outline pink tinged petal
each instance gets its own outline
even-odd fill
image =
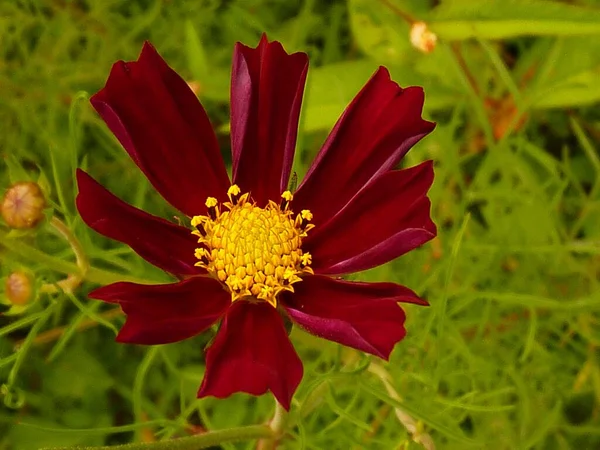
[[[295,150],[299,115],[308,67],[308,59],[306,54],[302,53],[287,54],[279,42],[268,42],[264,34],[257,48],[253,49],[238,43],[235,48],[233,62],[231,92],[231,130],[234,183],[238,184],[243,192],[251,192],[253,199],[260,204],[266,204],[269,199],[278,200],[281,193],[286,190]]]
[[[198,240],[192,235],[190,230],[149,214],[120,200],[82,170],[77,170],[77,180],[79,191],[76,201],[78,210],[85,223],[100,234],[128,245],[138,254],[148,262],[170,273],[185,275],[201,273],[200,269],[194,266],[197,261],[194,255]]]
[[[206,373],[197,397],[212,396],[223,398],[237,392],[244,392],[254,395],[261,395],[270,390],[284,409],[289,410],[292,397],[303,375],[302,363],[289,340],[281,318],[276,309],[264,302],[254,303],[240,300],[233,303],[227,313],[213,344],[206,353]]]
[[[346,109],[330,134],[294,197],[294,210],[310,209],[314,216],[314,225],[324,224],[348,203],[369,181],[395,167],[412,146],[434,129],[435,124],[422,119],[421,115],[424,99],[423,90],[419,87],[410,87],[403,89],[391,80],[387,69],[381,67],[373,76]]]
[[[126,282],[119,282],[97,289],[89,294],[90,298],[102,300],[107,302],[119,304],[128,317],[117,337],[118,342],[148,345],[164,344],[183,340],[201,333],[217,321],[225,312],[231,303],[230,296],[215,279],[207,277],[194,277],[178,283],[159,285],[143,285]]]
[[[91,103],[132,158],[163,197],[180,211],[189,216],[201,214],[206,210],[204,203],[208,195],[225,199],[229,181],[214,132],[205,111],[194,94],[183,79],[167,65],[151,44],[145,43],[139,59],[134,62],[117,62],[113,66],[105,87],[91,98]]]
[[[323,227],[316,227],[303,242],[303,249],[311,253],[313,258],[312,267],[315,273],[333,275],[362,271],[385,263],[400,256],[434,238],[437,232],[430,216],[430,202],[426,195],[433,181],[433,166],[431,160],[409,169],[390,171],[379,177],[363,189],[342,211]]]
[[[292,320],[311,334],[372,354],[387,360],[395,344],[404,338],[406,333],[404,328],[405,314],[397,302],[404,302],[428,305],[408,288],[392,283],[366,283],[342,281],[323,276],[307,276],[302,282],[294,285],[295,294],[286,293],[283,298],[283,306]]]

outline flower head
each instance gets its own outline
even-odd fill
[[[178,341],[197,335],[220,320],[220,327],[206,355],[206,374],[197,395],[223,397],[239,391],[257,395],[270,391],[286,409],[303,375],[302,364],[287,335],[282,314],[310,333],[387,359],[396,343],[405,336],[404,313],[397,302],[427,304],[408,288],[392,283],[345,282],[338,276],[379,266],[425,243],[437,234],[430,216],[427,192],[434,178],[431,161],[400,171],[394,168],[413,145],[435,128],[433,123],[422,120],[423,92],[419,87],[402,88],[392,81],[385,67],[378,70],[343,113],[296,192],[288,190],[308,61],[304,53],[287,54],[279,42],[268,42],[264,35],[256,49],[237,44],[234,53],[231,89],[231,134],[233,173],[230,181],[207,115],[188,85],[171,69],[148,42],[136,62],[116,62],[104,88],[92,97],[91,103],[161,196],[189,218],[189,228],[153,216],[119,200],[84,172],[79,170],[77,206],[84,221],[99,233],[125,243],[146,260],[183,280],[172,284],[148,285],[120,282],[94,290],[89,297],[120,304],[128,317],[116,340],[123,342],[152,345]]]
[[[12,185],[6,192],[2,200],[1,209],[2,216],[7,225],[12,228],[23,229],[33,228],[42,220],[44,216],[43,212],[46,205],[45,197],[39,185],[33,182],[19,182]]]
[[[0,314],[13,315],[23,313],[31,304],[35,297],[33,278],[28,272],[21,270],[10,272],[4,281],[4,294],[0,299]]]
[[[281,205],[270,200],[266,207],[262,208],[249,201],[250,193],[241,194],[238,185],[232,185],[228,191],[229,202],[224,203],[225,211],[220,211],[218,201],[213,197],[207,198],[208,215],[194,216],[190,223],[198,229],[191,233],[197,236],[200,247],[196,249],[197,266],[205,269],[209,274],[223,283],[231,294],[231,300],[250,299],[263,300],[277,307],[277,297],[284,291],[294,292],[293,284],[302,281],[301,275],[314,274],[310,266],[311,258],[310,253],[303,253],[301,246],[302,240],[313,226],[310,222],[312,215],[309,210],[304,210],[294,217],[289,208],[293,196],[290,191],[285,191],[281,196]]]

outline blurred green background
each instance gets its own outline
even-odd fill
[[[194,399],[204,370],[202,350],[211,333],[181,343],[149,348],[116,344],[113,337],[124,320],[107,305],[87,300],[86,295],[104,275],[162,281],[169,278],[137,257],[129,248],[99,236],[84,225],[74,209],[74,168],[84,167],[120,198],[168,219],[174,215],[132,163],[87,102],[90,95],[103,86],[113,61],[137,59],[143,40],[150,40],[164,57],[193,86],[217,129],[224,154],[229,159],[228,96],[231,56],[236,40],[254,47],[263,31],[290,51],[307,51],[311,60],[295,168],[301,178],[341,111],[379,65],[387,66],[398,83],[426,88],[425,117],[438,122],[436,130],[411,151],[402,164],[407,167],[427,159],[435,160],[436,180],[430,194],[440,237],[399,260],[353,278],[394,281],[410,286],[430,301],[430,308],[407,306],[408,337],[397,346],[388,365],[294,330],[291,337],[305,365],[305,376],[292,407],[287,438],[279,447],[288,449],[591,449],[600,448],[600,296],[597,285],[600,266],[600,1],[484,0],[0,0],[0,191],[23,179],[39,182],[48,197],[47,219],[34,230],[17,232],[0,223],[0,270],[3,282],[14,271],[27,271],[39,292],[22,314],[0,316],[0,449],[26,450],[49,446],[96,445],[159,440],[214,429],[267,422],[272,413],[273,398],[236,395],[226,400]],[[61,218],[80,241],[93,269],[73,294],[41,291],[77,271],[72,250],[52,227],[51,217]],[[421,20],[437,38],[425,52],[411,44],[410,31]],[[222,448],[256,448],[256,442],[244,442]]]

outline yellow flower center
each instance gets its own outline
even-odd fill
[[[205,269],[229,289],[232,301],[244,298],[265,300],[276,308],[278,295],[284,291],[294,292],[293,284],[302,281],[301,274],[312,274],[310,253],[301,251],[302,240],[315,225],[309,224],[313,217],[309,210],[304,210],[295,216],[290,208],[293,197],[290,191],[286,191],[281,195],[282,199],[280,206],[271,200],[263,209],[250,201],[248,193],[241,195],[238,185],[232,185],[227,192],[230,201],[220,205],[214,197],[207,198],[208,215],[193,216],[191,223],[196,229],[192,233],[197,236],[201,247],[196,249],[195,255],[199,260],[195,265]]]

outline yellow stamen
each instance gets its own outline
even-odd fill
[[[287,211],[291,201],[293,200],[293,194],[288,190],[286,191],[285,191],[281,194],[282,200],[280,205],[280,209],[283,211]]]
[[[208,218],[214,221],[219,214],[218,203],[218,202],[216,198],[212,197],[208,197],[205,203],[208,209]],[[194,216],[200,218],[203,216]]]
[[[311,221],[313,217],[312,213],[308,210],[302,210],[300,214],[300,215],[304,220]]]
[[[312,274],[310,254],[301,252],[302,239],[314,225],[308,223],[313,219],[310,210],[303,210],[295,218],[290,208],[293,197],[291,191],[284,191],[281,206],[271,201],[262,209],[250,200],[249,192],[242,195],[238,185],[232,185],[227,192],[230,202],[224,203],[221,209],[215,197],[209,197],[206,201],[208,216],[193,216],[191,224],[198,229],[191,232],[197,236],[200,247],[196,249],[197,266],[205,268],[209,274],[224,284],[230,292],[232,301],[244,298],[266,301],[274,307],[277,307],[277,296],[284,291],[294,291],[292,284],[302,281],[301,275]]]
[[[233,185],[228,189],[227,194],[232,204],[233,205],[234,205],[238,202],[240,193],[241,192],[240,188],[236,185]]]

